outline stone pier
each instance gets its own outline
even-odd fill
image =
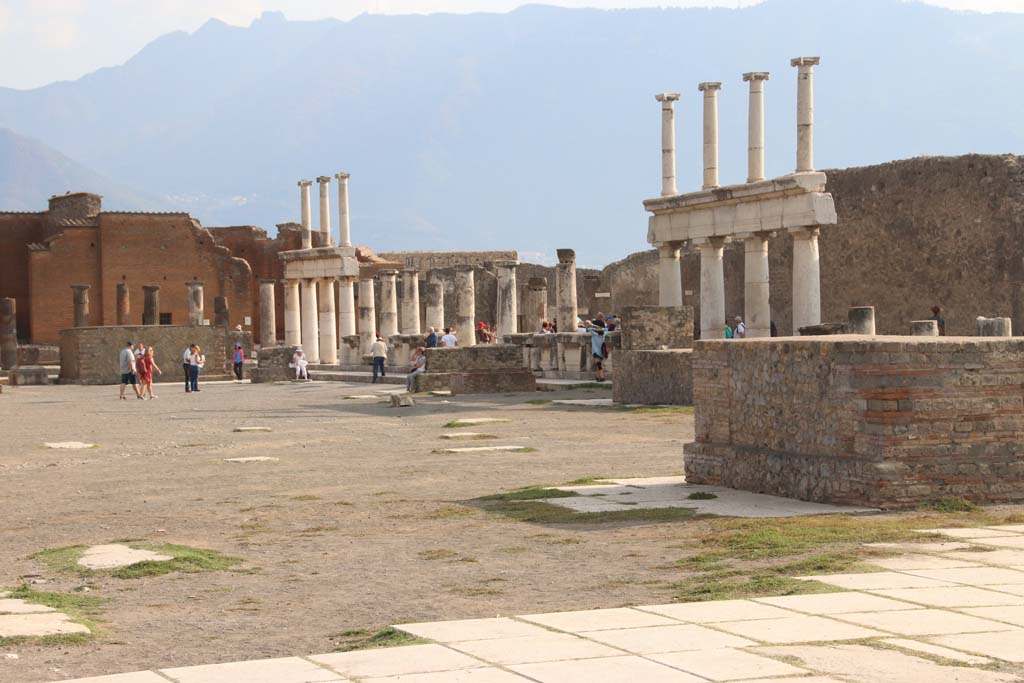
[[[301,249],[308,249],[312,248],[311,220],[311,196],[310,196],[312,181],[308,180],[300,180],[297,184],[300,189],[301,213]]]
[[[820,63],[820,57],[799,57],[791,60],[791,66],[798,67],[797,120],[797,173],[810,172],[814,170],[814,151],[813,136],[814,116],[813,93],[813,67]]]
[[[803,327],[821,324],[820,293],[820,270],[818,240],[819,230],[815,228],[799,228],[789,231],[793,238],[793,276],[792,295],[793,323],[794,332]]]
[[[316,280],[317,290],[319,349],[320,353],[319,358],[321,363],[332,365],[338,363],[338,331],[335,313],[335,303],[334,280],[330,278],[321,278]]]
[[[188,289],[188,323],[191,325],[202,325],[204,318],[204,287],[202,282],[194,281],[184,283]]]
[[[725,316],[725,304],[723,258],[724,238],[708,238],[697,242],[700,253],[701,276],[700,281],[700,327],[702,340],[724,338]]]
[[[357,334],[355,299],[355,278],[349,277],[343,277],[338,280],[338,329],[339,339],[343,339]]]
[[[662,196],[668,196],[677,194],[676,183],[675,133],[674,103],[680,98],[680,93],[662,93],[655,96],[657,101],[661,103],[662,109]]]
[[[122,282],[117,284],[116,289],[116,317],[117,325],[121,326],[129,324],[130,308],[130,291],[127,282]]]
[[[358,323],[360,342],[360,354],[365,355],[370,354],[370,348],[376,338],[377,329],[375,303],[374,299],[375,295],[374,280],[369,278],[359,280],[358,301]]]
[[[276,346],[276,311],[275,288],[275,279],[262,279],[259,281],[260,331],[259,339],[261,346],[267,347]]]
[[[548,320],[548,300],[547,279],[542,277],[530,277],[524,303],[523,322],[523,332],[536,334],[540,331],[542,323]]]
[[[301,279],[300,284],[300,300],[301,342],[305,355],[310,363],[319,363],[320,359],[319,342],[318,313],[316,283],[315,279]]]
[[[380,285],[380,312],[379,316],[380,334],[385,340],[399,333],[397,295],[396,270],[380,270],[378,274]]]
[[[496,261],[495,265],[497,276],[496,335],[498,340],[502,340],[505,335],[516,334],[518,330],[518,312],[516,274],[516,269],[519,264],[515,261]]]
[[[442,283],[433,281],[425,281],[422,286],[422,295],[424,303],[424,318],[425,326],[434,328],[436,332],[441,333],[444,327],[444,287]]]
[[[667,243],[658,246],[659,262],[658,272],[659,280],[659,306],[681,306],[683,302],[682,279],[680,264],[680,245],[676,243]]]
[[[16,300],[12,298],[0,298],[0,369],[9,370],[17,364],[17,351],[18,347],[16,309]]]
[[[319,214],[320,242],[321,246],[330,246],[332,242],[329,197],[329,189],[330,177],[326,176],[320,176],[316,179],[319,185]]]
[[[910,332],[911,336],[920,336],[935,337],[939,336],[938,323],[936,320],[921,320],[917,321],[911,321],[910,326]]]
[[[286,279],[284,283],[284,333],[286,346],[295,346],[301,344],[301,315],[300,288],[298,279]]]
[[[769,233],[759,232],[747,236],[744,241],[745,259],[744,302],[744,321],[746,328],[746,337],[751,338],[771,337],[771,322],[768,244]]]
[[[349,211],[348,180],[351,174],[340,172],[334,175],[338,182],[338,203],[339,225],[339,245],[343,247],[351,247]]]
[[[401,274],[402,298],[400,327],[402,335],[416,335],[421,334],[420,317],[419,284],[418,271],[413,269],[402,269]]]
[[[464,347],[476,345],[475,318],[475,290],[474,267],[467,265],[456,267],[455,286],[457,299],[455,321],[459,346]]]
[[[230,327],[230,318],[228,300],[223,296],[214,296],[214,325],[221,327]]]
[[[160,300],[159,295],[160,289],[160,285],[147,285],[143,287],[144,298],[143,307],[143,325],[160,325]]]
[[[559,332],[575,332],[577,326],[578,308],[577,304],[575,252],[571,249],[556,249],[559,262],[556,267],[557,326]]]
[[[1011,318],[1003,317],[988,318],[979,316],[976,320],[976,324],[977,336],[986,337],[1012,337],[1012,329]]]
[[[848,308],[848,330],[850,334],[865,335],[875,335],[875,310],[873,306],[862,306]]]
[[[70,285],[73,290],[73,327],[85,327],[89,325],[89,293],[90,285],[80,284]]]
[[[707,190],[719,187],[718,154],[718,98],[717,94],[721,87],[721,82],[705,82],[698,85],[698,88],[703,94],[703,189]]]
[[[748,132],[748,172],[747,183],[753,183],[765,180],[764,169],[764,96],[765,81],[769,80],[769,72],[749,72],[743,74],[743,80],[749,83]]]

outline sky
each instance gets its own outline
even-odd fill
[[[30,89],[61,80],[72,80],[102,67],[122,64],[153,39],[176,30],[194,31],[211,17],[236,25],[247,25],[264,11],[281,11],[290,20],[309,20],[330,17],[346,20],[365,12],[397,14],[443,12],[508,11],[527,3],[523,0],[0,0],[0,87]],[[531,0],[535,3],[575,7],[619,8],[657,6],[691,7],[696,6],[740,7],[755,4],[760,0]],[[1000,11],[1024,12],[1024,0],[923,0],[929,4],[960,10],[989,12]]]

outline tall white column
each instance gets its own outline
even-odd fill
[[[819,57],[799,57],[791,60],[791,66],[798,66],[797,119],[797,162],[796,173],[814,171],[814,154],[813,131],[814,116],[813,93],[813,67],[821,62]]]
[[[455,318],[456,322],[458,343],[463,347],[476,345],[475,324],[475,283],[473,266],[457,266],[455,275],[456,305],[456,313]]]
[[[681,306],[683,302],[682,286],[680,264],[680,248],[678,243],[671,242],[658,245],[659,261],[659,306],[670,307]]]
[[[422,293],[425,308],[424,313],[424,320],[426,327],[432,327],[440,335],[444,327],[445,318],[444,305],[444,288],[443,283],[437,281],[429,280],[422,285]]]
[[[318,323],[320,359],[321,363],[333,365],[338,362],[338,353],[337,324],[335,314],[334,278],[323,278],[316,281],[318,289],[317,303],[318,307]]]
[[[305,355],[311,364],[320,362],[316,280],[302,279],[300,286],[301,341]]]
[[[271,347],[277,345],[276,326],[276,312],[275,289],[276,281],[272,279],[261,279],[259,283],[260,325],[260,343],[262,347]]]
[[[300,180],[297,184],[300,189],[301,209],[301,249],[308,249],[312,248],[311,222],[311,203],[310,188],[313,181],[307,180]]]
[[[396,281],[397,270],[380,270],[378,274],[380,282],[380,334],[386,340],[399,333]]]
[[[662,196],[677,195],[676,180],[675,133],[674,103],[680,98],[679,93],[663,93],[656,95],[656,100],[662,104]]]
[[[578,305],[576,283],[576,271],[575,252],[571,249],[557,249],[556,253],[560,262],[556,265],[556,282],[557,326],[558,332],[571,333],[577,330]]]
[[[769,79],[769,72],[749,72],[743,74],[743,80],[749,83],[748,132],[748,183],[765,180],[764,165],[764,95],[765,82]]]
[[[400,328],[403,335],[417,335],[421,333],[420,320],[420,304],[418,271],[411,269],[402,269],[401,274],[402,298]]]
[[[348,181],[350,174],[341,172],[334,175],[338,182],[338,203],[339,225],[339,245],[345,247],[351,246],[349,214]]]
[[[792,295],[793,317],[793,333],[797,334],[800,327],[821,324],[820,293],[820,272],[819,267],[818,228],[802,228],[790,230],[793,240],[793,280]]]
[[[346,277],[339,280],[338,295],[339,338],[357,334],[354,289],[355,284],[353,278]]]
[[[706,82],[698,84],[698,89],[704,93],[703,108],[703,189],[712,189],[719,187],[718,158],[718,98],[717,94],[721,86],[721,82]]]
[[[326,176],[321,176],[316,179],[319,185],[319,220],[322,246],[330,246],[332,243],[329,198],[329,189],[330,177]]]
[[[293,346],[301,343],[300,289],[299,280],[295,279],[286,279],[284,283],[284,311],[285,345]]]
[[[723,264],[723,238],[707,238],[699,245],[701,268],[700,311],[701,323],[701,339],[720,339],[724,337],[725,317],[724,277]]]
[[[360,355],[366,355],[370,353],[370,347],[376,339],[377,330],[376,319],[374,282],[373,278],[359,279],[358,289],[358,319],[360,342]]]
[[[770,337],[770,326],[771,320],[768,249],[768,233],[760,232],[746,237],[744,241],[745,256],[744,315],[747,338]]]
[[[517,261],[497,261],[495,265],[497,277],[496,326],[497,341],[501,343],[506,335],[516,334],[518,330],[518,313],[516,271],[518,265]]]

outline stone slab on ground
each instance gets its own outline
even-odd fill
[[[71,450],[96,448],[96,444],[77,441],[68,441],[64,442],[48,442],[43,445],[46,447],[52,449],[64,449]]]
[[[398,651],[388,648],[315,655],[307,659],[326,666],[346,676],[369,677],[395,676],[424,673],[443,672],[484,667],[484,662],[438,644],[407,645]]]
[[[53,635],[82,633],[87,635],[91,631],[84,625],[73,622],[66,614],[59,612],[50,612],[48,613],[22,614],[0,615],[0,637],[37,637]]]
[[[507,618],[492,618],[400,624],[393,627],[412,635],[445,643],[487,639],[542,635],[550,632],[538,626]]]
[[[107,544],[88,547],[77,562],[80,566],[94,570],[116,569],[147,561],[156,562],[167,561],[175,559],[171,556],[162,554],[149,550],[132,548],[122,544]]]
[[[525,683],[528,679],[498,668],[489,667],[482,668],[430,673],[368,678],[361,679],[361,683]]]
[[[953,661],[957,661],[967,664],[985,666],[994,663],[990,658],[966,654],[945,647],[904,638],[890,638],[881,640],[880,642],[900,648],[914,651]]]
[[[454,421],[466,426],[472,426],[485,424],[506,423],[511,422],[511,420],[506,418],[490,418],[484,417],[482,418],[455,418]]]
[[[873,591],[876,595],[937,607],[984,607],[1024,605],[1024,596],[1001,592],[994,586],[993,590],[970,586],[952,586],[939,588],[921,588],[885,589]]]
[[[551,401],[552,405],[584,406],[591,407],[613,407],[615,402],[610,398],[597,398],[595,399],[558,399]]]
[[[82,678],[65,681],[62,683],[168,683],[168,679],[150,671],[135,672],[94,677]]]
[[[1014,536],[1015,532],[1009,529],[977,527],[978,528],[945,528],[921,530],[917,530],[917,533],[938,534],[955,538],[968,539],[979,539],[997,537]]]
[[[956,650],[995,658],[1014,663],[1024,663],[1024,630],[1017,629],[991,633],[953,634],[928,638],[929,642],[948,647]]]
[[[763,642],[781,644],[793,643],[853,640],[890,635],[875,630],[818,616],[794,616],[777,619],[748,620],[716,623],[715,628],[740,636]]]
[[[817,615],[824,615],[871,611],[915,610],[920,609],[920,605],[910,604],[899,599],[892,599],[875,595],[856,592],[829,593],[758,598],[753,601],[787,609]],[[910,590],[956,590],[954,589],[906,589]]]
[[[587,638],[636,654],[664,653],[681,651],[747,647],[757,644],[746,638],[693,624],[679,624],[671,626],[661,626],[611,630],[592,632],[584,634]]]
[[[706,680],[637,656],[621,656],[535,664],[517,665],[509,667],[512,671],[521,673],[540,683],[641,683],[706,683]]]
[[[494,446],[460,447],[443,449],[445,453],[450,453],[454,454],[461,453],[475,453],[498,452],[518,452],[527,451],[529,447],[520,445],[496,445]]]
[[[850,590],[870,590],[904,588],[924,588],[950,586],[955,585],[949,582],[896,572],[885,571],[872,573],[856,574],[839,574],[796,577],[800,580],[816,581]]]
[[[27,614],[53,612],[58,611],[51,607],[30,603],[20,599],[13,599],[4,597],[0,597],[0,614]]]
[[[573,633],[593,631],[677,624],[674,620],[631,608],[612,608],[604,609],[536,614],[522,616],[518,618],[547,627]]]
[[[161,669],[160,672],[178,683],[224,683],[228,681],[236,681],[248,683],[315,683],[347,681],[343,676],[298,657],[248,661],[178,668]]]
[[[604,657],[622,654],[619,650],[588,639],[562,633],[547,632],[541,635],[482,640],[475,640],[451,643],[450,646],[467,654],[502,666],[569,659],[581,659],[591,657]]]
[[[234,428],[233,432],[239,432],[243,433],[250,432],[272,432],[272,429],[270,427],[258,426],[242,426]]]
[[[467,439],[469,440],[481,438],[494,438],[490,435],[476,432],[456,432],[443,434],[439,437],[447,440],[463,440]]]
[[[904,636],[921,636],[979,632],[989,632],[1007,630],[1011,628],[1008,624],[940,609],[923,609],[874,612],[846,613],[842,615],[842,619],[862,626]],[[977,608],[981,609],[1011,609],[1009,608]]]
[[[708,650],[649,655],[650,659],[701,677],[714,681],[729,681],[769,676],[797,676],[810,673],[808,670],[738,649]],[[804,679],[795,679],[795,683]]]
[[[239,463],[268,462],[275,462],[279,461],[279,458],[267,456],[246,456],[248,457],[226,458],[225,457],[224,462]]]
[[[777,607],[748,600],[722,600],[718,601],[698,602],[647,606],[640,608],[644,611],[666,616],[677,620],[699,624],[744,620],[780,618],[794,616],[792,612]]]

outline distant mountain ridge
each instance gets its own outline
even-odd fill
[[[1023,152],[1024,70],[1024,15],[963,14],[899,0],[772,0],[742,9],[647,9],[604,11],[528,6],[507,14],[400,16],[364,15],[350,21],[292,22],[270,12],[243,29],[212,20],[192,34],[171,33],[151,43],[124,65],[30,91],[0,90],[0,124],[41,140],[102,173],[190,211],[207,225],[253,223],[267,227],[298,217],[297,179],[349,170],[354,240],[379,250],[508,248],[551,254],[558,246],[576,247],[582,263],[600,265],[645,246],[646,218],[640,203],[660,190],[660,116],[654,93],[678,90],[677,131],[680,191],[700,188],[700,81],[719,79],[722,182],[742,182],[745,176],[746,91],[741,72],[771,70],[767,91],[767,171],[774,176],[792,171],[795,152],[795,72],[787,61],[796,55],[821,54],[816,80],[816,157],[821,168],[868,164],[926,154]]]

